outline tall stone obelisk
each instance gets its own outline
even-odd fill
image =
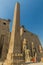
[[[20,4],[18,3],[17,2],[15,8],[14,12],[14,16],[12,28],[11,36],[9,48],[9,53],[20,53],[21,52],[20,45]]]
[[[12,28],[11,37],[9,45],[9,48],[6,61],[4,64],[5,65],[18,65],[15,63],[19,62],[17,61],[21,59],[20,58],[19,56],[23,54],[21,54],[21,49],[20,36],[20,4],[18,3],[16,3],[14,14],[14,16]]]

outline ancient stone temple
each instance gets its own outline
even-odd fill
[[[20,5],[21,4],[17,3],[16,4],[14,12],[14,15],[12,28],[12,32],[10,32],[9,27],[10,20],[8,19],[9,20],[1,19],[0,20],[0,65],[25,65],[25,63],[34,62],[43,62],[43,49],[39,39],[37,35],[32,33],[33,32],[28,31],[23,27],[25,26],[20,26]]]

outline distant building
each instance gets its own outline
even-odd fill
[[[10,32],[9,28],[10,20],[0,19],[0,62],[4,62],[1,64],[6,65],[18,65],[16,64],[20,65],[26,63],[34,61],[32,62],[38,62],[43,61],[43,49],[38,37],[38,36],[29,31],[28,31],[23,27],[25,26],[20,26],[20,7],[19,3],[16,3],[14,15],[13,24],[12,28],[12,32]]]

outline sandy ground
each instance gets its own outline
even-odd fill
[[[43,63],[32,63],[30,64],[25,64],[28,65],[43,65]]]

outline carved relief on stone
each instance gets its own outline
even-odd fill
[[[0,49],[1,49],[0,52],[0,59],[2,56],[3,45],[5,42],[4,43],[5,39],[4,40],[5,36],[3,35],[1,35],[0,46],[1,46]]]

